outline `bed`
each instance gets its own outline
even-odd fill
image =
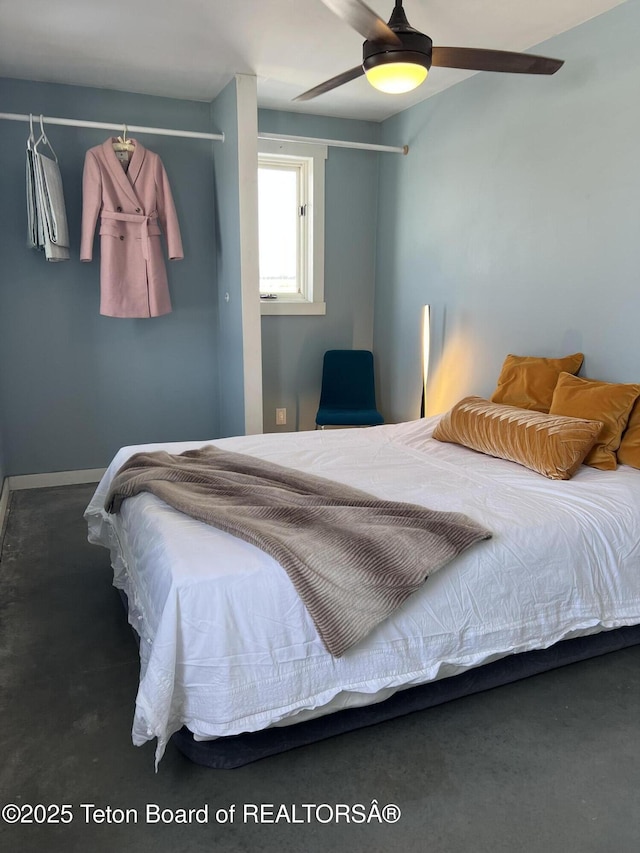
[[[640,589],[640,471],[622,464],[613,472],[582,465],[570,481],[549,480],[523,466],[432,438],[438,417],[372,428],[247,436],[206,442],[186,442],[125,447],[116,454],[86,510],[90,541],[110,549],[115,586],[126,595],[130,622],[140,639],[141,670],[132,733],[136,746],[157,738],[156,761],[160,760],[171,736],[196,760],[206,764],[209,745],[230,744],[240,757],[222,759],[218,766],[234,766],[263,755],[433,703],[423,692],[456,683],[451,696],[477,689],[477,673],[490,673],[485,687],[511,679],[499,674],[505,661],[529,658],[531,666],[520,667],[521,676],[589,655],[588,637],[600,635],[599,652],[639,641]],[[119,514],[110,516],[103,507],[115,473],[136,452],[161,449],[176,454],[212,443],[224,449],[247,454],[355,487],[378,497],[463,513],[492,532],[492,538],[475,544],[427,579],[423,587],[340,659],[328,654],[287,574],[272,557],[250,544],[186,516],[146,492],[125,501]],[[259,747],[254,754],[245,747],[252,735]],[[272,732],[277,746],[261,749]]]

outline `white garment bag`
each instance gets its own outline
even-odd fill
[[[47,260],[53,262],[69,259],[69,236],[62,182],[57,157],[44,131],[42,115],[40,116],[41,134],[36,142],[33,132],[32,118],[30,115],[30,135],[27,142],[26,181],[27,199],[28,245],[35,248],[43,249]],[[42,154],[37,147],[42,144],[47,145],[53,155],[53,159]]]

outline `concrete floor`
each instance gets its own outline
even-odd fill
[[[214,771],[191,764],[170,745],[156,775],[153,768],[153,746],[132,747],[130,731],[138,674],[137,649],[112,582],[107,551],[87,544],[82,513],[94,489],[89,485],[13,493],[0,566],[0,665],[1,701],[0,805],[15,804],[28,816],[27,804],[49,806],[49,818],[72,819],[70,823],[0,823],[0,850],[45,853],[204,851],[208,853],[315,851],[466,853],[637,853],[640,846],[640,646],[595,659],[230,771]],[[395,823],[379,823],[375,811],[370,823],[331,822],[337,805],[372,804],[400,806],[401,818]],[[209,808],[193,816],[209,821],[185,825],[147,822],[146,804],[172,810]],[[264,815],[273,821],[279,805],[287,807],[279,822],[254,823],[257,804],[274,804]],[[306,821],[303,804],[326,804]],[[72,807],[56,814],[55,805]]]

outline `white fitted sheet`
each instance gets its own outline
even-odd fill
[[[400,688],[449,676],[513,653],[547,647],[564,638],[640,623],[640,472],[623,465],[611,473],[582,466],[571,481],[551,481],[520,466],[431,438],[437,418],[363,429],[261,435],[202,442],[139,445],[119,450],[86,509],[90,541],[111,548],[115,585],[128,593],[131,621],[141,638],[141,675],[133,726],[133,741],[138,745],[156,737],[158,761],[171,734],[186,725],[198,739],[232,735],[315,716],[338,707],[379,701]],[[473,546],[426,581],[425,586],[359,644],[337,660],[324,650],[311,620],[283,569],[269,556],[249,544],[185,516],[148,493],[126,500],[119,516],[108,516],[102,507],[113,476],[128,457],[139,450],[162,449],[177,453],[210,443],[353,485],[381,498],[414,502],[435,509],[464,512],[494,533],[492,539]]]

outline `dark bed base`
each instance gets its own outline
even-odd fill
[[[195,741],[190,731],[185,726],[171,738],[177,748],[194,763],[217,769],[233,769],[282,752],[442,704],[449,701],[497,687],[570,664],[640,644],[640,624],[562,641],[547,649],[532,651],[510,656],[452,677],[399,691],[385,701],[373,705],[340,711],[306,722],[202,742]],[[126,607],[126,596],[121,591],[121,596]]]
[[[185,727],[173,735],[173,742],[190,760],[198,764],[217,769],[233,769],[269,756],[331,737],[388,720],[512,682],[553,669],[640,643],[640,626],[630,626],[585,637],[562,641],[546,650],[536,650],[511,656],[452,677],[399,691],[388,699],[378,704],[336,712],[327,716],[285,727],[279,727],[198,743]]]

